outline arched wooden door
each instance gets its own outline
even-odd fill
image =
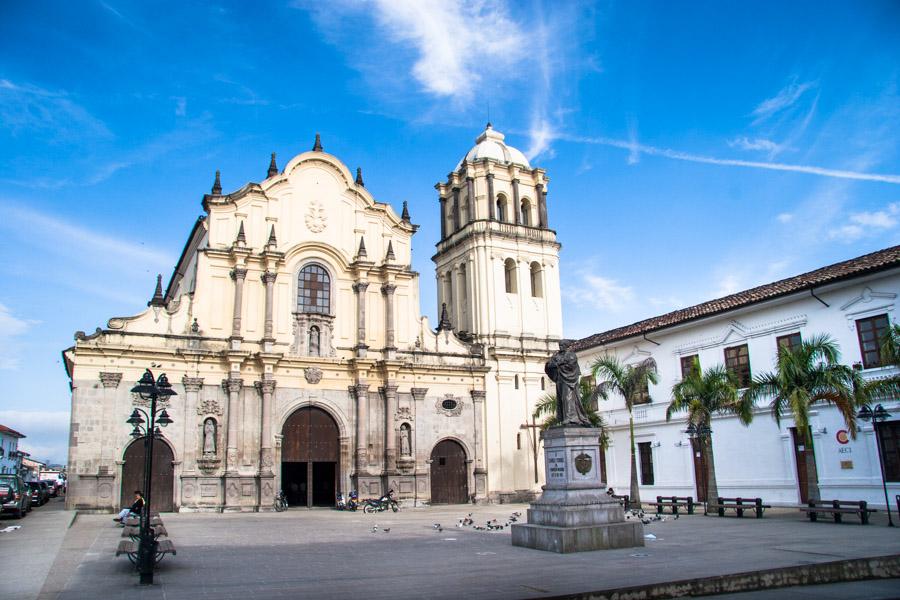
[[[174,512],[174,453],[168,443],[160,439],[154,440],[150,506],[152,511],[167,512]],[[145,493],[144,484],[144,471],[147,437],[137,439],[129,445],[124,454],[124,462],[122,469],[121,507],[130,506],[134,500],[133,495],[135,490],[140,490]]]
[[[333,418],[325,411],[316,407],[304,407],[294,412],[288,419],[283,427],[281,475],[281,485],[290,506],[334,506],[336,494],[339,490],[340,472],[340,456],[339,429]]]
[[[431,454],[431,504],[455,504],[468,502],[468,480],[465,451],[459,443],[452,440],[443,440],[434,447]]]

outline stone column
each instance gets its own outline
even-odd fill
[[[194,418],[198,403],[199,393],[203,385],[203,378],[195,377],[190,377],[184,374],[182,381],[185,391],[184,432],[183,452],[184,458],[185,470],[193,472],[196,468],[196,456],[198,445],[197,440],[193,439],[189,432],[193,431],[196,432],[196,427],[192,427],[186,420]]]
[[[236,340],[241,340],[241,316],[242,310],[243,288],[244,282],[247,272],[247,268],[235,267],[231,272],[231,276],[235,283],[234,294],[233,319],[231,339]]]
[[[278,274],[267,270],[262,274],[261,278],[265,286],[265,309],[264,332],[264,341],[274,341],[273,332],[273,317],[274,295],[274,283]]]
[[[519,179],[512,179],[514,222],[516,225],[521,224],[521,207],[519,189]]]
[[[447,226],[446,211],[447,197],[440,197],[440,221],[441,241],[447,237]]]
[[[274,463],[272,425],[272,400],[274,391],[276,386],[276,382],[271,374],[267,373],[263,375],[263,380],[256,382],[256,387],[260,392],[262,400],[261,403],[260,474],[263,476],[273,476],[272,470]]]
[[[357,475],[363,475],[368,474],[368,444],[367,440],[368,429],[368,384],[360,383],[354,386],[350,386],[350,390],[356,399],[356,423],[357,427],[356,436],[356,447],[355,454]]]
[[[357,332],[358,342],[356,348],[356,353],[358,358],[365,358],[367,349],[366,338],[366,324],[365,320],[366,300],[366,292],[369,282],[361,281],[353,284],[353,290],[357,296],[358,331]]]
[[[396,349],[395,344],[395,335],[394,296],[396,285],[390,283],[382,284],[381,291],[385,298],[386,323],[385,340],[385,346],[389,355],[388,358],[393,358],[393,354]]]
[[[538,202],[539,224],[539,228],[548,228],[547,220],[547,216],[546,195],[543,188],[543,184],[540,183],[536,185],[536,193]]]
[[[452,213],[453,223],[453,231],[454,233],[460,229],[459,200],[459,196],[460,188],[456,187],[452,188],[453,196]]]
[[[484,404],[486,393],[484,390],[471,390],[470,393],[473,403],[474,421],[474,446],[473,450],[474,454],[474,466],[475,494],[476,498],[482,498],[486,496],[487,488],[487,471],[485,467],[484,452],[484,441],[486,434],[484,430]]]
[[[386,433],[385,442],[385,448],[386,470],[389,475],[395,473],[397,469],[396,464],[398,452],[397,451],[397,436],[395,418],[398,408],[399,402],[397,392],[398,386],[393,382],[389,381],[383,387],[386,401],[385,420],[385,429]]]
[[[243,381],[240,377],[240,372],[231,372],[228,378],[223,380],[223,384],[229,395],[228,410],[227,439],[226,444],[226,475],[236,475],[238,463],[238,451],[239,405],[240,393],[243,385]]]
[[[468,221],[471,222],[475,220],[475,194],[474,179],[471,175],[466,178],[467,185],[468,207]]]
[[[493,221],[496,219],[495,214],[495,207],[494,180],[494,173],[487,173],[488,199],[488,210],[489,220]]]

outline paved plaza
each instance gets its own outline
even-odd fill
[[[141,587],[128,559],[113,557],[122,532],[107,515],[73,515],[56,506],[43,507],[24,520],[3,519],[2,526],[21,525],[23,529],[0,535],[0,552],[22,558],[0,562],[0,598],[14,599],[164,598],[168,600],[208,598],[364,598],[368,600],[408,598],[540,598],[742,572],[900,553],[900,531],[886,527],[884,517],[877,514],[871,525],[808,523],[794,510],[771,510],[762,520],[689,516],[649,524],[644,532],[656,536],[642,548],[561,555],[511,546],[509,529],[485,532],[455,525],[471,511],[477,525],[494,518],[503,523],[515,511],[525,514],[526,505],[487,505],[420,508],[371,515],[324,510],[290,510],[284,513],[240,514],[163,514],[163,519],[179,554],[160,563],[154,587]],[[890,598],[900,595],[900,584],[894,579],[719,596],[741,600],[771,600],[777,598]]]

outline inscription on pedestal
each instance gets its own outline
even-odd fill
[[[563,483],[566,481],[566,463],[564,450],[560,452],[548,452],[546,456],[547,475],[548,483],[554,482]]]

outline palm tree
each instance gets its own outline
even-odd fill
[[[793,348],[780,347],[775,370],[755,376],[744,396],[751,402],[764,398],[771,398],[771,410],[778,425],[786,411],[793,417],[797,433],[803,436],[806,444],[812,448],[812,438],[809,422],[809,410],[817,403],[833,404],[841,414],[851,436],[854,440],[857,432],[856,409],[868,402],[869,389],[856,369],[840,364],[840,352],[837,344],[828,334],[819,334]],[[814,460],[807,460],[808,500],[820,500]]]
[[[595,360],[591,367],[593,379],[597,383],[592,396],[607,399],[610,393],[617,393],[623,397],[629,414],[630,449],[631,455],[631,477],[629,499],[629,506],[633,508],[641,508],[639,490],[634,435],[633,407],[647,392],[649,383],[657,384],[658,380],[655,361],[650,357],[635,365],[624,365],[614,356],[602,356]]]
[[[556,424],[557,422],[557,400],[555,394],[545,394],[537,401],[532,415],[536,418],[543,418],[539,429],[544,430]],[[608,441],[605,422],[595,408],[594,398],[592,397],[593,389],[586,389],[583,385],[580,389],[580,400],[593,427],[601,429],[601,445],[604,449],[607,447]]]
[[[668,422],[676,412],[688,412],[687,422],[699,432],[707,432],[698,436],[703,461],[706,466],[707,485],[706,496],[707,504],[718,502],[718,493],[710,425],[713,414],[735,414],[743,425],[748,425],[753,419],[753,405],[749,398],[738,393],[738,383],[734,374],[719,364],[702,372],[699,363],[695,361],[695,365],[683,379],[672,387],[672,400],[665,414]]]

